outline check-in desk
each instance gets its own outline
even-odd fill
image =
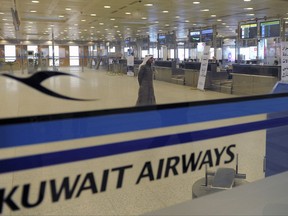
[[[281,70],[281,66],[260,65],[240,64],[233,64],[232,73],[232,94],[241,95],[250,95],[269,94],[272,90],[277,81],[279,81],[280,77]]]
[[[185,62],[183,66],[185,81],[185,85],[195,87],[197,87],[198,83],[199,76],[201,65],[201,63],[199,62]],[[217,71],[217,64],[215,63],[209,63],[208,66],[206,80],[205,84],[205,88],[209,88],[211,86],[212,80],[219,74],[220,76],[220,72],[218,72]]]
[[[172,61],[155,61],[154,67],[155,71],[155,77],[154,75],[155,80],[163,81],[167,82],[171,82],[172,80]]]

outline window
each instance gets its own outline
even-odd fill
[[[5,45],[4,47],[5,57],[5,61],[8,62],[12,62],[16,60],[16,49],[15,45]]]
[[[69,51],[70,55],[69,53],[70,57],[69,59],[70,61],[70,66],[79,66],[79,47],[77,46],[69,46]]]
[[[55,64],[54,66],[59,66],[59,46],[54,46],[54,54]],[[53,50],[52,46],[49,46],[49,56],[53,57]],[[49,66],[53,66],[53,61],[52,57],[50,60],[49,58]]]

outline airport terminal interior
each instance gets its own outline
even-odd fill
[[[288,1],[284,0],[117,0],[64,0],[0,0],[0,138],[0,215],[162,215],[288,215],[287,200],[288,146],[287,142],[288,116]],[[156,104],[137,106],[136,102],[140,93],[140,73],[143,69],[142,63],[146,56],[153,57],[151,82],[154,89]]]

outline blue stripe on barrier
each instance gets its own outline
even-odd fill
[[[252,101],[242,101],[226,103],[214,104],[177,108],[173,109],[153,110],[148,111],[127,113],[98,116],[90,116],[78,118],[62,119],[48,121],[32,122],[27,122],[16,124],[5,124],[0,126],[0,134],[1,140],[0,149],[3,148],[52,142],[93,137],[102,135],[106,135],[150,129],[204,122],[209,121],[253,115],[284,111],[288,110],[288,101],[287,97],[281,97],[279,98],[269,98]]]
[[[109,144],[100,146],[89,147],[78,149],[69,150],[57,152],[47,153],[36,155],[0,160],[0,173],[4,173],[48,166],[74,162],[85,160],[92,159],[126,153],[139,151],[182,144],[215,138],[260,130],[287,125],[288,117],[284,117],[282,118],[272,119],[235,125],[203,130],[199,131],[189,132],[179,134],[169,135],[122,142]]]

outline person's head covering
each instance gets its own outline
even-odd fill
[[[141,66],[146,65],[147,61],[151,58],[153,58],[153,55],[146,55],[142,62],[139,66],[139,71],[141,67]]]

